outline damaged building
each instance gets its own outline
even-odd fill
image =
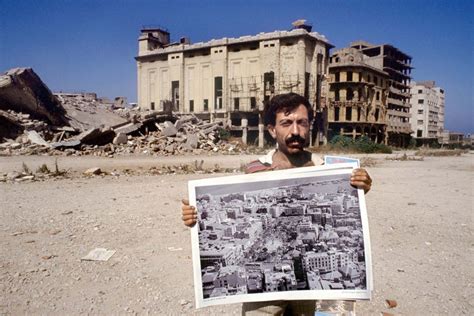
[[[137,57],[138,93],[138,105],[143,108],[165,110],[170,106],[174,112],[192,114],[204,119],[223,121],[227,129],[242,137],[243,143],[258,144],[261,148],[265,142],[263,116],[264,104],[275,94],[294,92],[306,96],[313,105],[316,112],[316,120],[312,127],[312,144],[316,145],[325,142],[324,128],[322,110],[325,106],[327,94],[325,79],[328,65],[329,51],[333,46],[323,35],[312,31],[312,27],[303,20],[297,20],[290,31],[277,31],[236,38],[223,38],[192,44],[186,37],[175,43],[170,41],[170,33],[162,28],[142,28],[139,40],[139,52]]]
[[[358,41],[351,43],[350,47],[355,48],[365,55],[364,62],[389,74],[389,80],[387,106],[387,128],[388,144],[396,146],[403,147],[407,146],[410,140],[410,135],[412,132],[410,120],[411,115],[410,110],[410,90],[411,70],[414,68],[410,65],[413,58],[390,44],[374,45],[364,41]]]
[[[389,84],[389,77],[388,73],[369,64],[365,55],[355,48],[344,48],[336,51],[331,55],[329,69],[329,100],[327,110],[327,134],[329,139],[337,135],[347,136],[355,139],[361,136],[365,136],[377,143],[387,143],[387,104]]]

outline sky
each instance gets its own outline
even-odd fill
[[[446,129],[466,133],[474,133],[473,92],[474,1],[464,0],[443,1],[439,0],[315,0],[311,1],[293,0],[282,1],[204,0],[195,1],[175,0],[162,1],[128,0],[70,0],[0,0],[0,73],[15,67],[31,67],[54,92],[94,92],[105,97],[126,96],[130,102],[136,102],[136,63],[134,58],[137,54],[140,29],[144,26],[160,26],[169,30],[173,41],[185,36],[193,42],[207,41],[224,37],[235,37],[279,30],[289,30],[292,22],[298,19],[305,19],[313,25],[313,30],[324,35],[337,49],[347,47],[350,42],[362,39],[376,44],[389,43],[412,57],[412,76],[415,81],[433,80],[446,92]]]

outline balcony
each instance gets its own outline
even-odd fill
[[[391,98],[390,99],[389,97],[387,102],[389,107],[391,106],[389,105],[394,105],[406,108],[411,108],[410,103],[404,102],[400,100]]]
[[[389,87],[389,92],[395,94],[408,98],[412,97],[411,96],[410,93],[406,92],[404,92],[401,90],[393,87]]]
[[[412,117],[411,113],[409,113],[390,109],[386,111],[389,116],[402,117],[410,118]]]

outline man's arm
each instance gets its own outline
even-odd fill
[[[359,189],[363,189],[365,193],[369,193],[368,192],[371,188],[372,180],[366,170],[361,168],[358,168],[353,171],[350,182],[351,185],[356,187]]]

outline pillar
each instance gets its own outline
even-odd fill
[[[261,113],[259,113],[259,120],[258,128],[259,132],[258,139],[258,146],[259,148],[263,148],[264,146],[264,129],[263,118]]]
[[[245,117],[241,119],[242,137],[242,141],[246,146],[247,142],[248,136],[247,137],[248,131],[248,119]]]

